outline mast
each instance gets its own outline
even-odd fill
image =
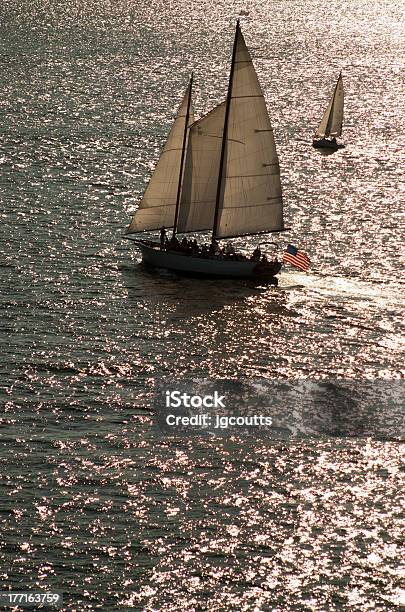
[[[216,236],[218,224],[220,201],[223,180],[222,180],[225,158],[226,145],[228,128],[229,115],[232,92],[233,78],[237,45],[240,23],[239,18],[237,21],[234,43],[233,47],[231,67],[228,88],[225,111],[224,123],[221,152],[217,189],[215,209],[211,241],[214,242]]]
[[[176,235],[177,229],[179,212],[180,204],[181,193],[183,174],[185,155],[187,138],[189,126],[189,122],[191,101],[192,94],[193,76],[193,71],[190,78],[189,91],[185,122],[181,156],[180,165],[178,186],[176,200],[176,204],[174,222],[172,236],[173,239]]]

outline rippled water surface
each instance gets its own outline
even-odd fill
[[[162,437],[156,427],[152,407],[153,388],[162,377],[173,380],[187,377],[282,381],[286,386],[302,379],[355,382],[357,396],[362,381],[400,385],[404,375],[403,306],[404,101],[404,2],[354,0],[171,2],[67,0],[3,1],[0,10],[0,233],[1,341],[0,362],[0,589],[53,589],[64,593],[66,610],[289,610],[394,609],[405,603],[401,582],[401,538],[403,534],[403,404],[393,412],[355,414],[356,429],[340,427],[341,414],[329,413],[319,434],[285,439]],[[235,19],[243,9],[242,28],[251,49],[268,104],[280,160],[288,235],[276,239],[299,245],[312,259],[308,275],[285,268],[277,288],[240,281],[201,281],[145,271],[133,246],[121,238],[155,163],[192,69],[196,80],[196,115],[202,115],[225,96]],[[342,68],[346,95],[344,137],[346,148],[329,156],[311,147],[311,138]],[[241,248],[257,244],[252,237]],[[322,412],[311,415],[322,422]]]

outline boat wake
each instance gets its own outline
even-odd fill
[[[294,272],[284,272],[280,277],[279,287],[283,290],[291,290],[302,288],[308,292],[320,296],[363,301],[371,302],[380,307],[385,307],[388,305],[400,305],[404,302],[401,296],[401,287],[395,283],[374,283],[345,277]]]

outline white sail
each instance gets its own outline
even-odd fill
[[[242,34],[238,28],[237,34],[235,62],[231,90],[225,160],[222,179],[222,189],[219,207],[219,217],[216,232],[217,238],[236,236],[265,231],[280,231],[284,229],[282,197],[279,166],[273,133],[263,94],[248,50]]]
[[[185,232],[212,229],[213,224],[217,189],[225,110],[225,103],[222,103],[205,116],[196,122],[190,127],[185,165],[178,225],[178,232]]]
[[[180,174],[180,170],[187,110],[191,93],[191,86],[189,85],[178,111],[164,148],[143,197],[126,233],[133,233],[141,231],[158,229],[163,226],[172,227],[174,223],[176,204]],[[192,109],[190,104],[189,119],[189,125],[194,122]]]
[[[343,120],[344,100],[344,95],[342,75],[340,74],[332,97],[315,134],[316,137],[320,138],[341,136]]]

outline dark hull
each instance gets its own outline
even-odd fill
[[[334,140],[324,139],[314,139],[313,142],[313,147],[323,149],[327,149],[335,151],[341,148],[344,148],[345,145],[338,143]]]
[[[161,250],[159,244],[151,241],[134,241],[141,251],[144,264],[149,267],[167,269],[182,274],[190,276],[213,278],[247,278],[268,280],[274,278],[281,268],[283,264],[277,261],[271,261],[267,263],[255,262],[249,260],[241,261],[229,258],[207,257],[202,257],[184,253],[180,251],[165,250]]]

